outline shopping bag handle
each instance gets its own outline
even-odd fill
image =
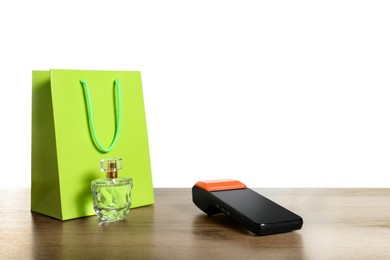
[[[114,137],[109,147],[105,148],[100,142],[96,132],[94,121],[92,103],[88,84],[86,80],[80,80],[80,83],[83,88],[86,103],[86,107],[88,119],[90,134],[95,146],[99,151],[103,153],[107,153],[111,151],[115,146],[118,140],[120,133],[122,122],[121,95],[120,82],[117,78],[114,82],[115,94],[116,106],[115,110],[116,114],[116,128]]]

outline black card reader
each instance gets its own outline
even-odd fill
[[[198,181],[192,189],[192,196],[194,204],[200,209],[210,216],[216,214],[223,213],[237,222],[252,232],[257,235],[265,235],[288,232],[301,229],[304,220],[299,216],[285,208],[263,196],[250,189],[244,184],[236,180],[225,179],[223,180]]]

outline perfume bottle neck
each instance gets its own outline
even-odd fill
[[[106,175],[107,178],[113,179],[118,177],[118,172],[117,171],[113,171],[111,172],[107,172]]]
[[[113,179],[118,177],[118,168],[117,161],[113,160],[109,161],[108,161],[107,167],[107,171],[106,174],[107,178]]]

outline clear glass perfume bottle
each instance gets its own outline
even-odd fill
[[[106,222],[116,221],[124,218],[129,212],[131,205],[131,194],[133,183],[131,178],[118,178],[118,171],[122,169],[122,158],[108,158],[100,161],[100,165],[101,171],[106,172],[106,178],[95,180],[91,182],[91,187],[93,198],[93,204],[95,212],[101,221]]]

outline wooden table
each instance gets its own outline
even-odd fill
[[[390,189],[255,189],[256,191],[282,205],[303,217],[304,224],[301,230],[288,233],[266,236],[255,236],[223,215],[208,217],[192,204],[191,189],[155,189],[156,202],[154,206],[133,209],[125,220],[108,224],[100,224],[96,216],[62,222],[30,211],[30,200],[29,189],[0,189],[0,259],[243,259],[390,259]]]

